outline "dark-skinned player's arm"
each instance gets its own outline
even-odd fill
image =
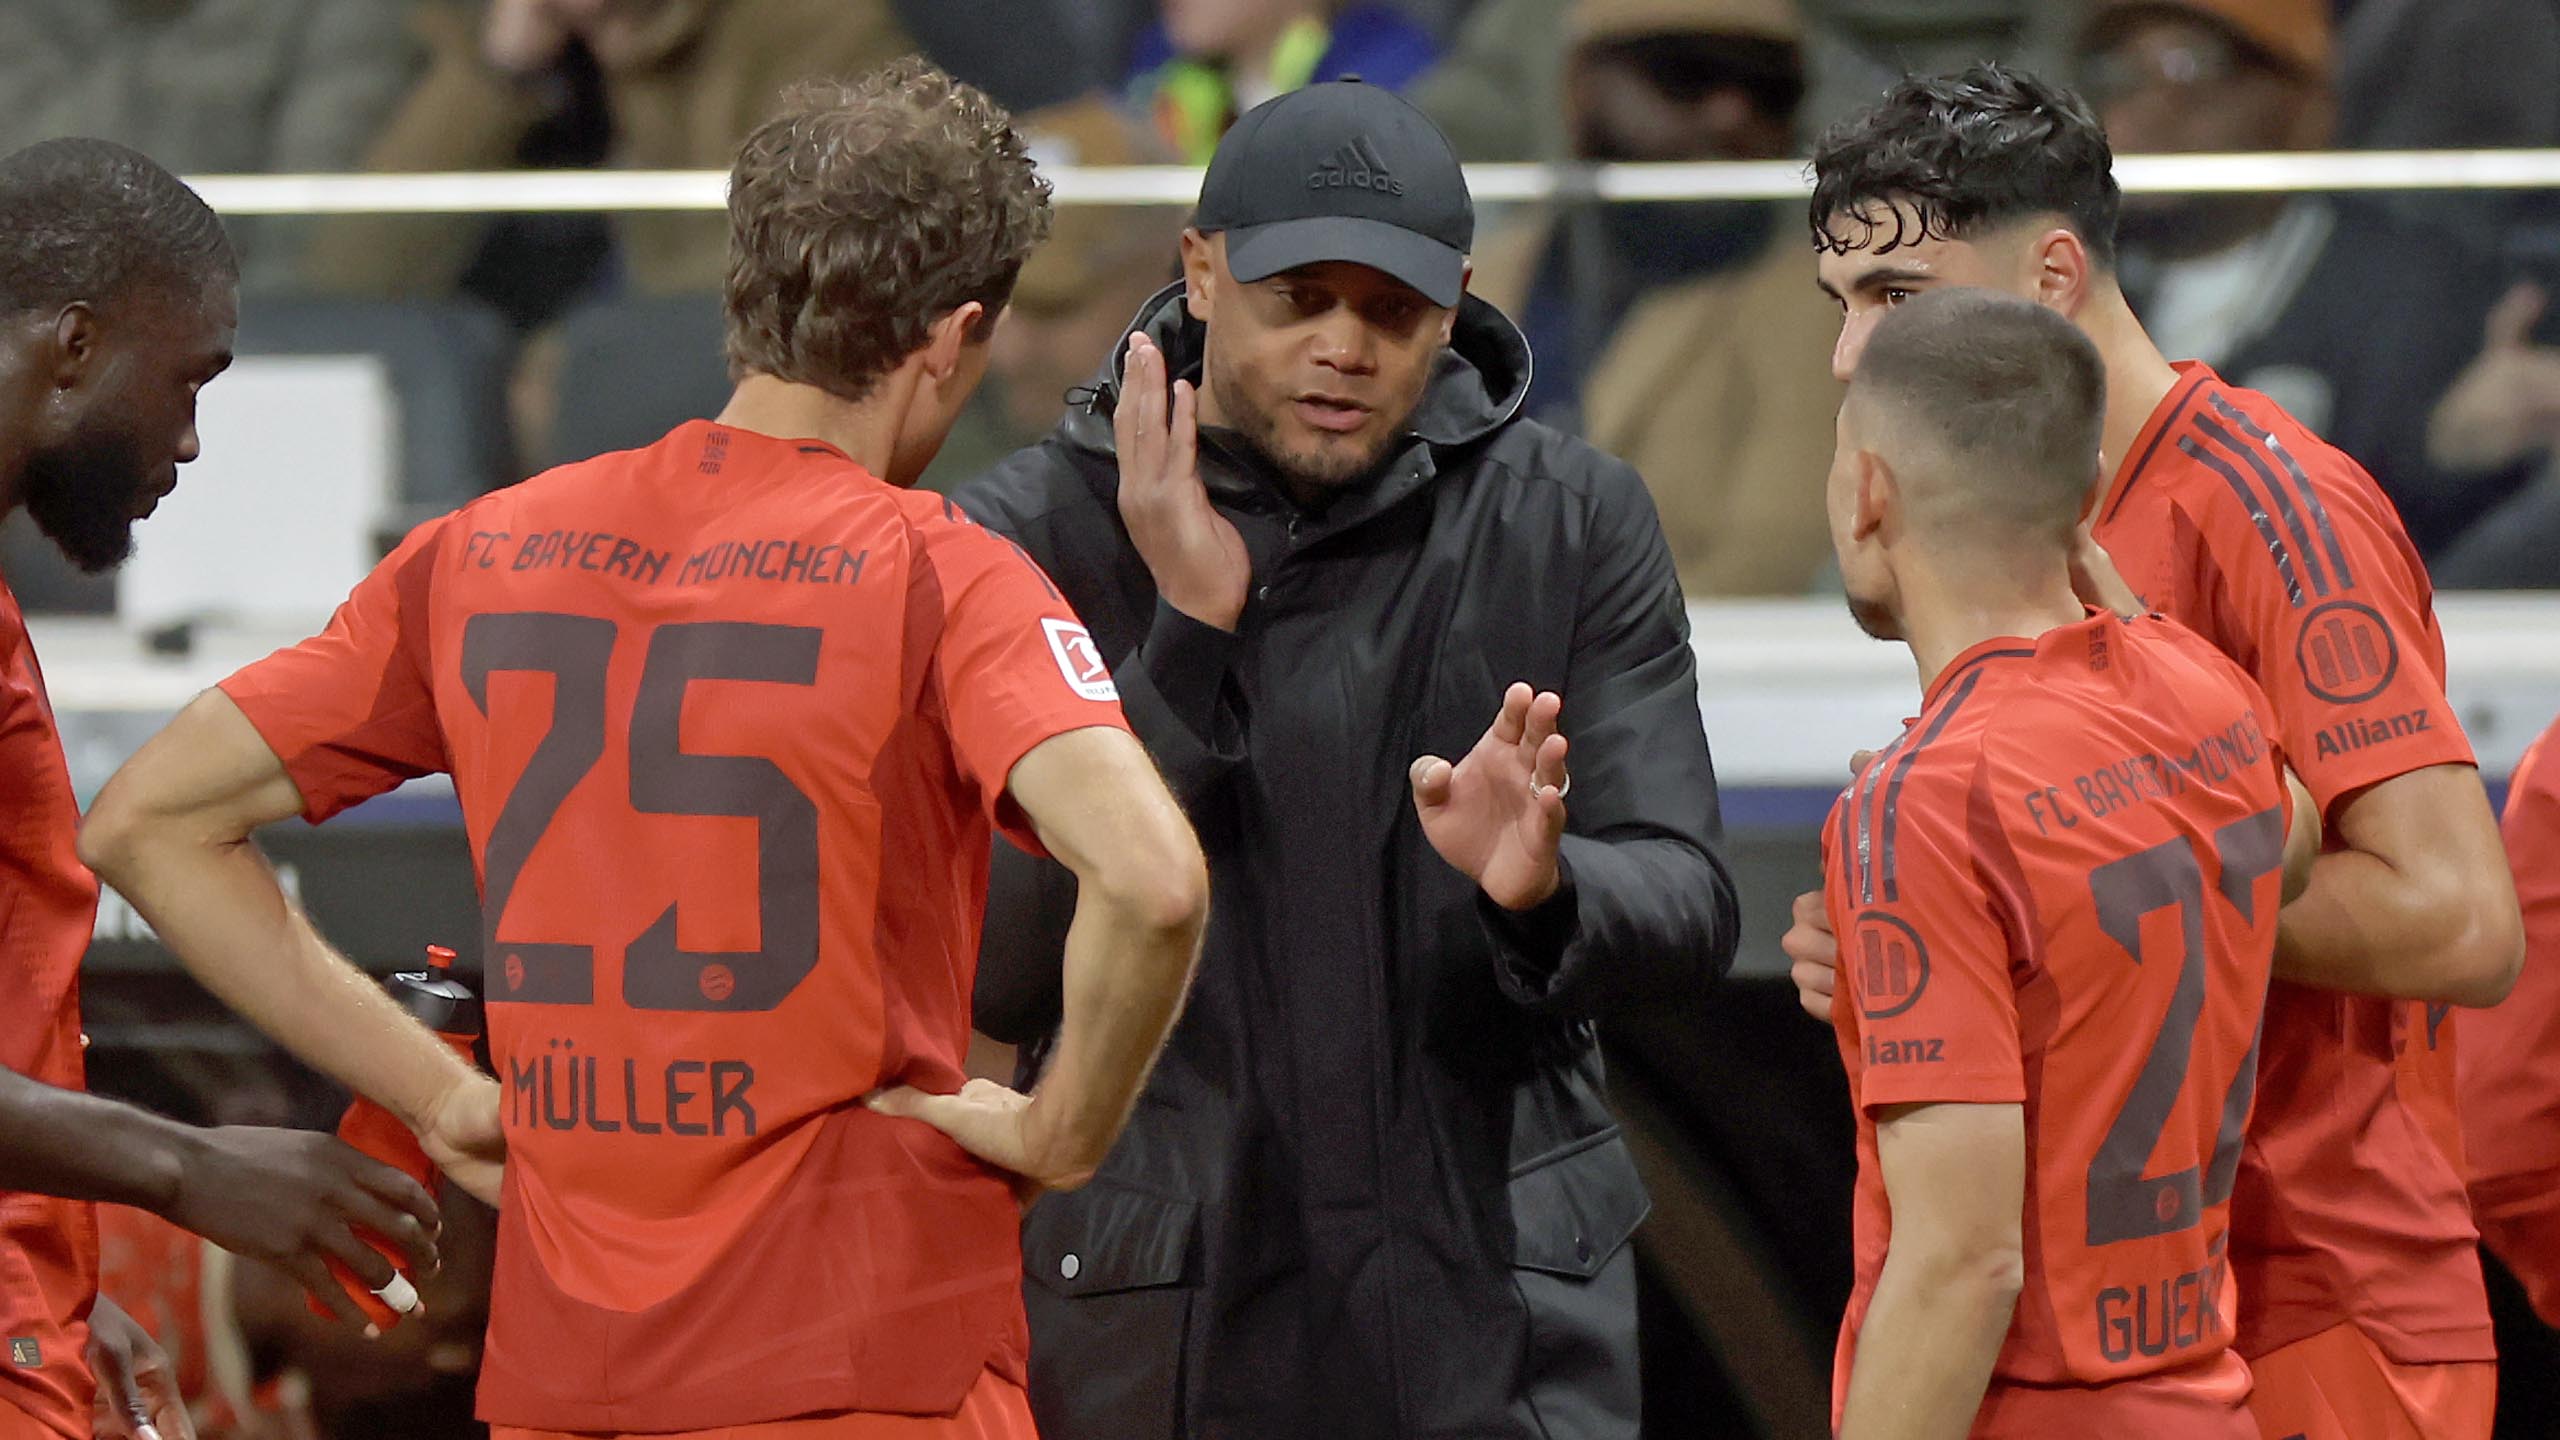
[[[987,1080],[972,1080],[956,1095],[936,1096],[900,1086],[869,1098],[874,1110],[931,1123],[978,1157],[1039,1189],[1071,1189],[1089,1180],[1115,1142],[1182,1005],[1197,959],[1208,906],[1208,876],[1200,847],[1174,798],[1134,736],[1114,727],[1094,726],[1056,735],[1028,751],[1007,777],[1006,792],[1029,818],[1042,845],[1076,877],[1078,897],[1064,952],[1062,1018],[1046,1067],[1028,1097]]]
[[[2022,1105],[2014,1104],[1934,1103],[1889,1106],[1877,1114],[1878,1155],[1894,1221],[1886,1258],[1857,1340],[1839,1440],[1961,1440],[1973,1427],[2023,1285],[2022,1227],[2026,1160]]]
[[[286,768],[229,695],[214,689],[200,696],[121,768],[99,795],[80,834],[80,857],[130,901],[186,969],[215,996],[304,1062],[387,1108],[416,1131],[430,1156],[471,1193],[496,1204],[503,1157],[496,1082],[456,1055],[319,935],[306,915],[286,897],[269,862],[250,838],[259,827],[306,813],[304,799]]]
[[[255,1127],[195,1128],[98,1095],[52,1087],[0,1066],[0,1189],[128,1206],[152,1213],[237,1253],[268,1262],[296,1276],[345,1320],[364,1322],[324,1267],[331,1257],[343,1261],[377,1287],[393,1278],[389,1263],[356,1236],[358,1224],[391,1239],[423,1274],[435,1267],[437,1212],[431,1197],[405,1175],[319,1133]]]

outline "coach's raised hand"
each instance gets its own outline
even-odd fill
[[[1437,756],[1422,756],[1409,768],[1415,804],[1427,837],[1444,860],[1476,881],[1491,900],[1511,911],[1529,910],[1553,895],[1559,885],[1558,844],[1565,825],[1568,742],[1558,732],[1562,699],[1517,682],[1510,687],[1493,722],[1469,753],[1454,764]]]
[[[1161,348],[1141,332],[1129,339],[1113,426],[1120,471],[1117,506],[1131,539],[1167,603],[1199,622],[1232,632],[1237,627],[1250,585],[1251,561],[1238,530],[1211,505],[1197,466],[1197,390],[1188,380],[1167,381],[1167,364]]]

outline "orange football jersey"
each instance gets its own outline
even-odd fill
[[[1078,621],[1030,559],[935,496],[889,488],[830,447],[696,422],[649,447],[563,467],[420,528],[358,588],[322,634],[225,682],[292,774],[315,821],[423,771],[452,772],[484,896],[484,983],[510,1150],[480,1409],[493,1422],[546,1430],[690,1430],[840,1411],[950,1413],[988,1370],[1023,1379],[1017,1205],[1004,1178],[925,1125],[869,1113],[860,1097],[890,1083],[948,1092],[961,1085],[992,825],[1037,846],[1003,788],[1022,755],[1066,730],[1123,724],[1110,676]]]
[[[2357,464],[2301,427],[2264,396],[2227,385],[2207,367],[2190,363],[2131,450],[2095,530],[2127,579],[2152,607],[2199,632],[2249,672],[2267,695],[2284,752],[2326,814],[2357,789],[2434,764],[2471,764],[2472,752],[2444,692],[2444,654],[2427,576],[2386,498]],[[2463,1178],[2454,1089],[2454,1027],[2447,1007],[2348,995],[2276,982],[2269,1000],[2259,1102],[2233,1211],[2233,1259],[2241,1285],[2240,1350],[2254,1357],[2352,1320],[2399,1363],[2484,1360],[2495,1356]]]
[[[2527,930],[2527,957],[2518,986],[2498,1007],[2465,1015],[2459,1074],[2462,1117],[2470,1164],[2469,1192],[2484,1238],[2520,1281],[2545,1322],[2560,1327],[2560,1086],[2552,1083],[2553,1067],[2560,1064],[2560,722],[2555,722],[2525,755],[2512,776],[2502,827]]]
[[[1836,1028],[1858,1115],[1855,1280],[1835,1374],[1835,1424],[1869,1303],[1889,1253],[1894,1217],[1878,1161],[1876,1111],[1905,1103],[2021,1103],[2026,1123],[2025,1286],[1974,1432],[1977,1436],[2170,1435],[2248,1440],[2246,1365],[2231,1351],[2233,1286],[2225,1249],[2230,1195],[2251,1096],[2256,1038],[2271,969],[2288,809],[2279,749],[2255,685],[2201,639],[2163,619],[2098,616],[2029,641],[1996,638],[1963,654],[1936,679],[1903,737],[1872,760],[1836,804],[1824,838],[1826,910],[1843,946]]]
[[[84,1089],[78,971],[94,931],[98,885],[74,851],[80,813],[49,697],[14,594],[0,582],[0,817],[0,864],[10,877],[6,909],[0,916],[0,979],[8,1000],[0,1009],[0,1063],[47,1085]],[[87,1437],[91,1429],[93,1381],[87,1367],[87,1318],[97,1290],[98,1234],[93,1205],[0,1190],[0,1423],[23,1411],[10,1434]]]

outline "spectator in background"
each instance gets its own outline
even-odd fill
[[[1552,158],[1560,153],[1561,69],[1552,59],[1563,51],[1566,17],[1574,0],[1480,0],[1455,36],[1450,52],[1414,83],[1407,96],[1447,134],[1463,162],[1525,162]]]
[[[1094,378],[1096,356],[1110,353],[1150,297],[1179,278],[1178,243],[1186,212],[1178,208],[1061,204],[1055,211],[1050,237],[1027,259],[991,345],[990,374],[920,484],[945,493],[1048,434],[1073,392]],[[1019,124],[1043,170],[1058,166],[1111,166],[1164,163],[1172,158],[1126,110],[1097,96],[1025,117]]]
[[[11,0],[0,8],[0,155],[47,138],[81,134],[128,144],[181,173],[346,170],[354,167],[424,65],[423,51],[404,27],[401,0]],[[243,288],[252,291],[291,288],[300,277],[310,222],[284,218],[227,222],[241,255]]]
[[[2429,414],[2471,357],[2502,284],[2494,259],[2453,231],[2424,226],[2376,205],[2320,195],[2131,196],[2122,212],[2122,275],[2129,296],[2166,353],[2200,359],[2242,387],[2260,391],[2362,463],[2391,497],[2420,552],[2432,557],[2523,480],[2522,471],[2455,472],[2431,464],[2426,443]],[[2088,92],[2120,153],[2319,150],[2333,140],[2337,106],[2329,78],[2333,36],[2324,0],[2103,0],[2082,37],[2081,64]]]
[[[2547,0],[2337,0],[2338,143],[2350,148],[2405,149],[2540,147],[2560,144],[2560,9]]]
[[[610,164],[631,169],[724,169],[739,142],[773,107],[784,87],[801,79],[866,73],[914,48],[883,0],[487,0],[417,0],[415,27],[432,48],[433,63],[363,160],[366,168],[385,171],[497,170],[513,165],[520,142],[543,115],[544,84],[577,45],[591,54],[602,72],[611,120]],[[449,294],[471,259],[488,218],[403,216],[350,218],[329,226],[317,257],[332,288],[363,294]],[[616,229],[622,271],[632,286],[649,293],[717,292],[724,275],[725,226],[719,214],[618,215]]]
[[[2068,57],[2087,0],[1800,0],[1806,23],[1807,71],[1813,82],[1803,111],[1807,139],[1835,121],[1865,110],[1904,77],[1954,72],[1976,62],[1997,61],[2038,73],[2055,73]]]
[[[2481,518],[2430,566],[2441,588],[2514,589],[2560,587],[2560,456],[2560,347],[2552,344],[2546,321],[2548,294],[2539,284],[2529,280],[2517,283],[2490,312],[2482,348],[2435,409],[2428,432],[2429,457],[2439,468],[2475,472],[2522,466],[2534,475],[2530,484]]]
[[[1206,164],[1227,128],[1243,113],[1268,99],[1313,83],[1354,78],[1401,91],[1433,64],[1438,46],[1429,32],[1377,0],[1161,0],[1161,22],[1141,39],[1131,64],[1130,98],[1145,109],[1165,143],[1190,163]]]
[[[1529,413],[1631,463],[1650,485],[1687,595],[1802,593],[1830,555],[1819,490],[1829,466],[1840,387],[1828,374],[1838,315],[1803,275],[1802,243],[1774,205],[1753,201],[1664,201],[1576,207],[1533,215],[1488,239],[1476,255],[1475,292],[1519,319],[1539,360],[1528,396]],[[1805,90],[1798,17],[1790,0],[1578,0],[1569,16],[1563,87],[1572,158],[1596,162],[1763,160],[1791,155],[1797,107]]]

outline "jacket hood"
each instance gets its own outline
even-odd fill
[[[1532,359],[1525,336],[1510,319],[1488,302],[1470,294],[1461,299],[1450,344],[1441,351],[1422,400],[1407,427],[1409,435],[1436,451],[1467,446],[1494,433],[1518,415],[1531,382]],[[1144,332],[1164,351],[1174,377],[1200,381],[1206,327],[1187,313],[1184,284],[1178,280],[1146,301],[1091,383],[1070,395],[1070,408],[1060,427],[1059,436],[1074,447],[1113,454],[1112,418],[1119,397],[1128,336]]]

